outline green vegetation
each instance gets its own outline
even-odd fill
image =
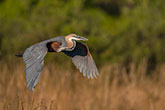
[[[114,0],[13,0],[0,0],[0,59],[9,59],[15,55],[15,53],[22,52],[29,46],[33,44],[41,41],[47,39],[57,36],[64,35],[71,33],[75,33],[82,36],[86,37],[90,40],[87,43],[95,59],[98,64],[113,63],[120,62],[124,63],[128,63],[133,61],[138,62],[143,59],[147,59],[148,62],[159,63],[165,62],[165,4],[164,0],[122,0],[118,1]],[[47,59],[55,58],[57,62],[60,61],[60,55],[48,55]],[[64,58],[61,60],[65,60],[68,58]]]
[[[165,58],[165,0],[0,0],[0,75],[0,109],[7,110],[165,110]],[[25,66],[23,63],[22,59],[16,58],[14,54],[22,52],[31,45],[44,40],[58,36],[70,34],[71,32],[89,38],[88,42],[86,42],[98,66],[100,75],[97,79],[89,80],[82,75],[73,65],[71,61],[68,61],[70,58],[61,53],[55,54],[48,54],[46,57],[46,62],[39,83],[33,92],[29,91],[26,87],[25,72]],[[58,65],[61,63],[66,63],[63,65]]]

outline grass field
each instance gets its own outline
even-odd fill
[[[130,70],[127,74],[126,69],[118,64],[114,65],[109,65],[99,68],[100,74],[97,79],[90,80],[83,77],[76,68],[69,64],[63,68],[59,65],[47,63],[44,67],[41,78],[38,84],[33,92],[29,91],[26,87],[25,81],[24,64],[22,63],[14,64],[13,66],[5,64],[0,67],[0,110],[165,110],[165,65],[161,65],[153,71],[151,75],[146,75],[146,69],[147,65],[145,61],[136,66],[133,62],[130,66]]]

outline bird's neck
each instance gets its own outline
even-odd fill
[[[70,48],[72,48],[74,44],[73,45],[73,41],[68,38],[66,38],[67,47]]]
[[[74,50],[75,46],[76,48],[76,41],[72,40],[67,42],[68,48],[65,50],[70,51]]]
[[[76,45],[76,41],[72,39],[71,38],[70,34],[69,36],[67,36],[66,35],[65,40],[67,44],[67,49],[65,50],[70,51],[74,50],[74,49]]]

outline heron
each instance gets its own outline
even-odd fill
[[[29,47],[25,50],[23,54],[18,54],[15,56],[19,57],[23,57],[23,62],[24,60],[25,66],[26,86],[29,90],[33,91],[38,82],[39,82],[43,67],[44,63],[44,58],[48,52],[52,52],[56,53],[61,52],[68,56],[72,58],[72,61],[73,63],[81,73],[83,73],[84,78],[86,75],[88,79],[90,79],[97,78],[97,77],[99,74],[98,70],[91,54],[87,45],[79,41],[85,41],[89,40],[87,38],[71,33],[73,34],[71,34],[64,36],[58,36],[54,38],[37,43]]]

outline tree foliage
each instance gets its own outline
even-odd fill
[[[75,33],[82,36],[86,37],[90,40],[87,43],[94,57],[98,63],[110,63],[122,62],[139,61],[144,58],[155,63],[160,63],[165,61],[165,4],[164,0],[121,0],[117,1],[113,0],[13,0],[0,0],[0,59],[7,59],[11,56],[18,52],[23,51],[29,46],[35,43],[57,36],[62,35],[66,35],[70,33]],[[60,55],[56,55],[55,57],[58,62],[60,56]],[[47,59],[52,59],[51,54]],[[63,60],[67,60],[64,57]]]

